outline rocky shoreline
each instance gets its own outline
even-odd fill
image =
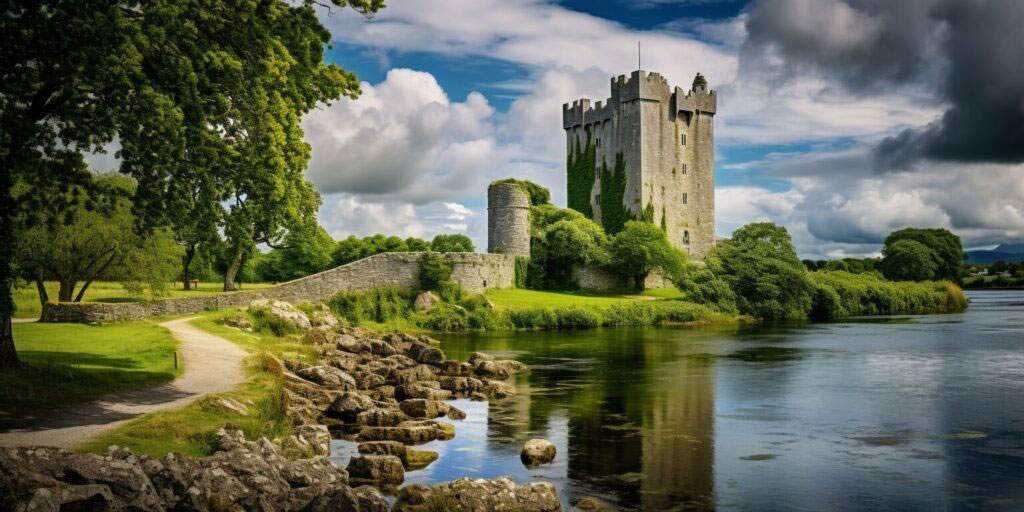
[[[212,456],[190,457],[172,453],[160,458],[137,455],[123,448],[111,447],[106,457],[43,447],[0,449],[0,509],[20,511],[81,510],[311,511],[346,510],[359,511],[508,510],[548,512],[562,510],[558,495],[550,482],[518,485],[508,479],[483,480],[461,479],[431,486],[409,485],[400,488],[406,471],[426,467],[438,454],[413,447],[430,441],[451,439],[455,434],[455,425],[437,418],[462,419],[466,414],[445,401],[455,398],[486,400],[505,398],[516,391],[506,380],[526,368],[520,363],[475,353],[465,362],[448,359],[430,337],[396,333],[383,335],[362,329],[338,326],[332,315],[320,308],[308,315],[287,304],[274,301],[255,304],[251,307],[304,330],[303,339],[315,348],[317,363],[268,358],[282,377],[285,414],[294,425],[294,435],[278,440],[247,440],[240,430],[227,425],[218,432]],[[358,453],[344,470],[329,461],[331,437],[357,442]],[[247,316],[227,322],[239,328],[249,328]],[[385,495],[398,496],[391,504]]]

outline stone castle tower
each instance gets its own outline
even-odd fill
[[[563,105],[563,125],[567,135],[568,173],[568,206],[584,213],[603,225],[608,233],[617,232],[625,221],[635,219],[649,220],[663,227],[672,244],[700,260],[714,244],[714,166],[713,117],[716,111],[716,93],[708,89],[706,80],[698,73],[689,91],[676,87],[671,89],[665,78],[654,72],[634,71],[628,79],[623,75],[611,79],[611,96],[605,103],[582,99]]]
[[[529,222],[530,200],[528,193],[521,187],[514,183],[502,182],[495,182],[488,187],[488,252],[530,257],[530,245]]]

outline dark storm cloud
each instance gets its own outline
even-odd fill
[[[743,58],[758,59],[784,73],[817,71],[839,80],[851,91],[867,94],[882,87],[935,85],[935,92],[948,107],[941,118],[931,125],[907,130],[880,143],[874,154],[881,169],[908,168],[921,159],[1014,163],[1024,161],[1024,45],[1021,33],[1024,26],[1024,0],[763,0],[749,9],[747,27],[749,35]]]

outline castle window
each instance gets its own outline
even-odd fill
[[[687,165],[684,163],[683,163],[681,168],[682,170],[682,174],[684,174],[684,176],[687,172]]]
[[[690,238],[688,230],[684,230],[683,237],[683,243],[689,246],[690,242]]]
[[[686,145],[686,133],[682,133],[681,136],[681,145]]]
[[[688,204],[688,194],[684,192],[683,194],[682,192],[682,204]]]

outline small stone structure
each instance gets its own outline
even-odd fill
[[[528,193],[517,184],[496,182],[490,185],[488,189],[488,252],[491,253],[530,257],[529,213],[530,209],[530,199]]]
[[[175,316],[222,308],[244,306],[257,299],[273,299],[296,303],[321,301],[341,291],[357,291],[383,287],[414,288],[419,284],[419,262],[425,252],[382,253],[319,273],[268,288],[205,296],[176,298],[137,303],[49,303],[44,306],[40,322],[100,323],[143,319],[154,316]],[[515,272],[515,257],[507,254],[443,253],[442,255],[453,267],[452,280],[471,293],[481,293],[490,288],[509,288],[514,286]]]

